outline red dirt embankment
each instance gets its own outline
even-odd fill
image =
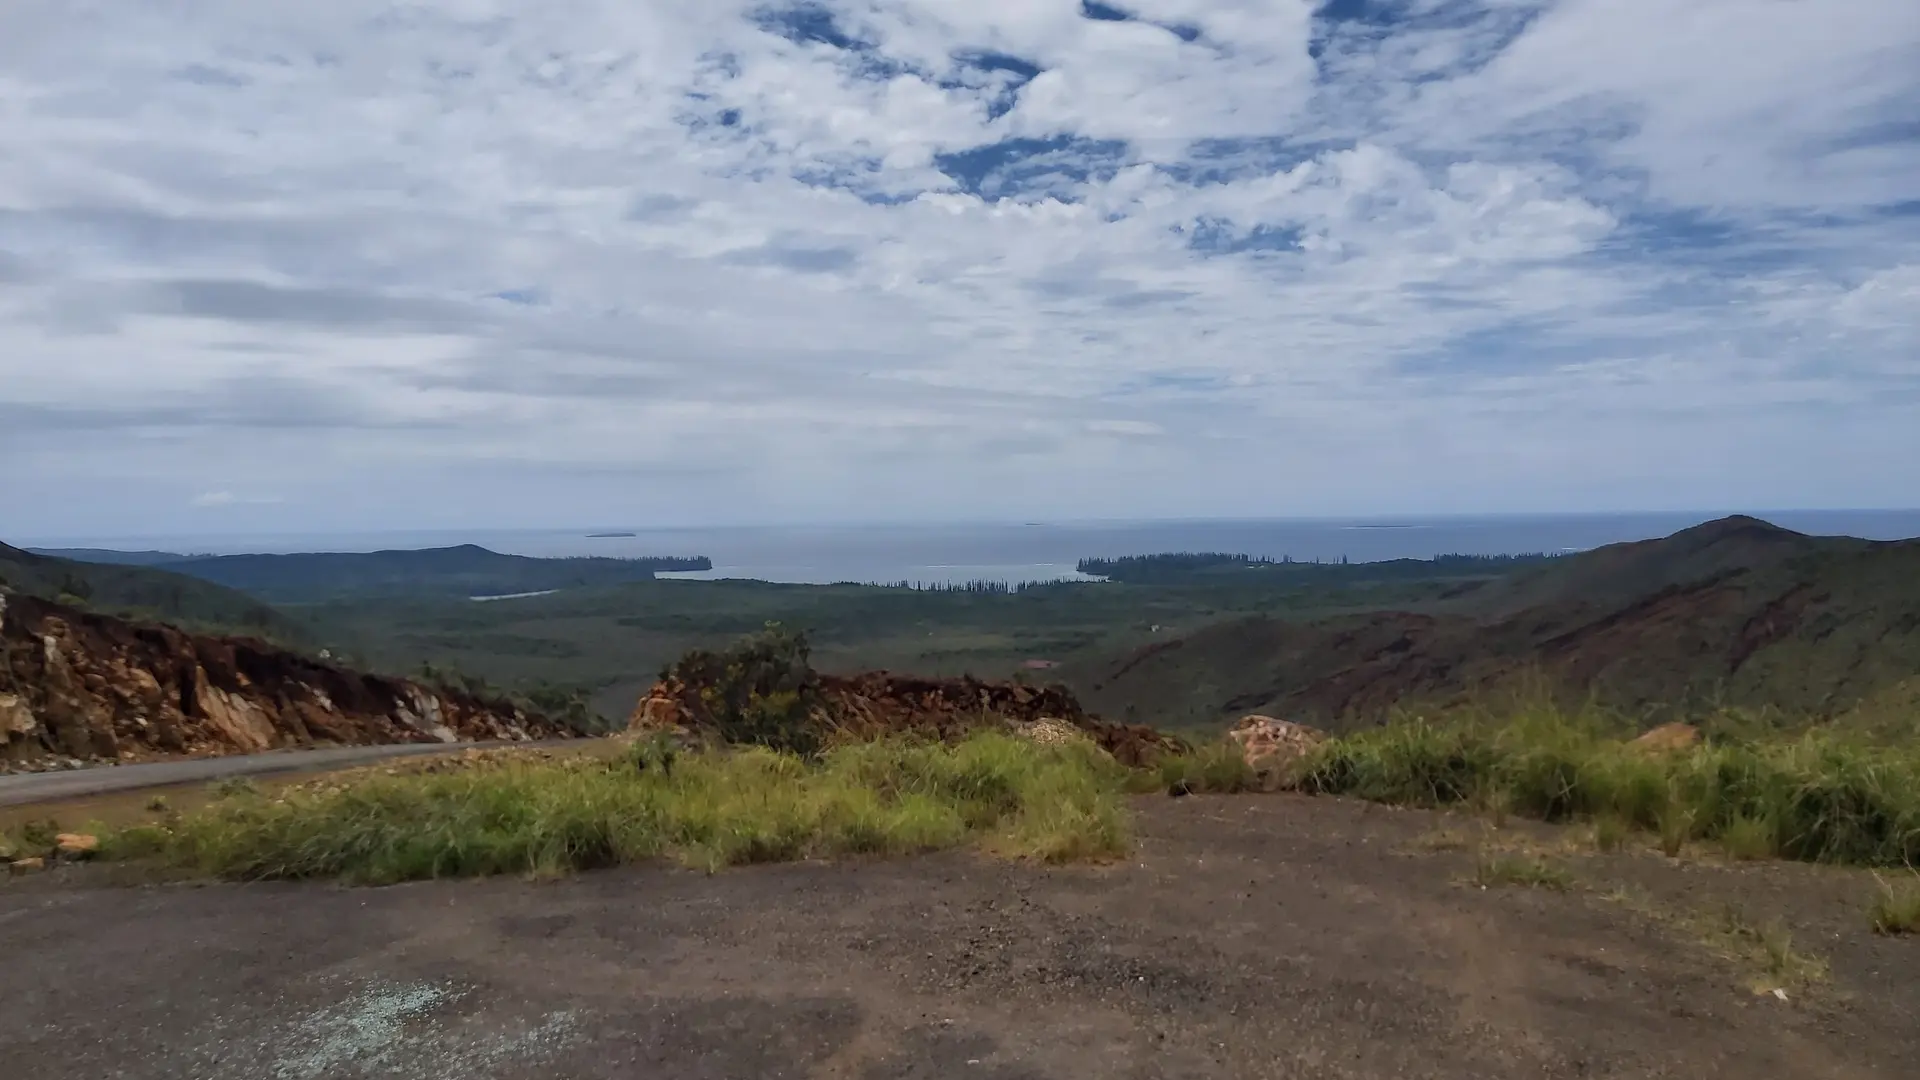
[[[1161,754],[1183,748],[1181,740],[1145,726],[1109,723],[1087,713],[1068,689],[986,682],[972,678],[937,679],[870,671],[852,676],[817,675],[815,685],[820,706],[814,722],[837,738],[856,739],[908,734],[951,741],[996,723],[1043,738],[1040,729],[1066,725],[1086,735],[1122,763],[1135,766],[1147,764]],[[716,727],[698,687],[671,676],[655,684],[638,702],[629,723],[631,730],[682,730],[696,734]]]
[[[399,679],[358,673],[251,639],[193,635],[169,626],[138,624],[19,595],[0,596],[0,768],[30,768],[67,759],[109,761],[171,756],[239,754],[325,745],[367,745],[565,737],[573,732],[510,705]]]

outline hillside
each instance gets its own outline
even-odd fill
[[[650,581],[658,570],[710,570],[711,562],[706,557],[608,558],[604,557],[540,558],[497,553],[473,544],[443,548],[354,552],[197,556],[164,563],[166,570],[226,586],[272,602],[312,602],[356,595],[410,595],[489,596]]]
[[[122,565],[145,566],[157,566],[184,561],[198,556],[155,550],[124,550],[97,548],[45,548],[36,547],[25,549],[34,554],[83,562]]]
[[[1885,543],[1805,536],[1750,518],[1727,518],[1654,541],[1615,545],[1560,559],[1513,577],[1459,587],[1431,612],[1377,612],[1309,623],[1254,616],[1228,621],[1124,655],[1063,670],[1092,708],[1109,715],[1182,726],[1215,723],[1250,711],[1337,724],[1374,719],[1396,706],[1456,701],[1495,689],[1537,685],[1586,695],[1652,719],[1668,712],[1728,705],[1817,719],[1907,699],[1920,662],[1920,540]]]
[[[248,753],[295,747],[551,737],[570,733],[558,724],[501,701],[398,679],[362,674],[252,639],[194,635],[170,626],[136,623],[19,594],[0,598],[0,768],[27,767],[67,759],[110,761],[174,755]]]
[[[123,563],[96,563],[36,554],[0,543],[0,587],[49,600],[80,601],[91,609],[133,618],[159,620],[198,630],[251,634],[288,644],[305,644],[309,635],[301,625],[263,602],[224,586],[152,566]]]

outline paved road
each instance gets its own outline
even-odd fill
[[[337,769],[390,758],[446,753],[479,747],[530,744],[522,743],[487,742],[444,744],[407,744],[310,750],[278,751],[259,754],[88,768],[70,771],[0,776],[0,807],[87,797],[139,789],[209,781],[231,777]],[[564,745],[571,740],[558,740],[533,745]]]

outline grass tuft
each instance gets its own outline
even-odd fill
[[[1632,832],[1631,825],[1618,815],[1613,813],[1605,813],[1596,818],[1592,824],[1592,844],[1595,850],[1604,854],[1617,852],[1624,848],[1630,840]]]
[[[1739,861],[1751,861],[1774,858],[1779,854],[1778,831],[1772,820],[1763,817],[1735,815],[1720,832],[1719,842],[1729,856]]]
[[[988,731],[953,745],[896,741],[847,745],[810,759],[762,747],[680,753],[667,768],[654,748],[608,762],[582,760],[530,764],[501,761],[448,772],[372,776],[293,789],[272,798],[227,798],[172,822],[123,830],[109,837],[105,849],[113,857],[144,857],[205,874],[241,880],[330,878],[368,884],[504,873],[546,877],[666,856],[702,869],[834,855],[894,855],[945,849],[973,842],[1003,856],[1050,861],[1102,859],[1126,853],[1132,841],[1123,803],[1127,771],[1091,744],[1044,745]]]
[[[1709,939],[1716,938],[1731,951],[1745,956],[1758,967],[1762,974],[1752,987],[1759,992],[1810,985],[1827,979],[1827,966],[1822,959],[1795,950],[1791,930],[1778,919],[1758,924],[1751,922],[1737,907],[1729,905],[1723,909],[1718,927],[1709,931]]]
[[[1573,879],[1565,869],[1527,855],[1510,853],[1482,853],[1476,860],[1473,883],[1485,887],[1508,885],[1564,891],[1570,887]]]
[[[1256,790],[1260,782],[1253,768],[1247,763],[1243,749],[1229,738],[1200,745],[1185,753],[1164,755],[1154,769],[1140,772],[1134,782],[1134,789],[1144,791],[1160,790],[1185,794],[1229,794]]]
[[[1876,875],[1879,890],[1870,909],[1870,921],[1875,932],[1886,935],[1903,935],[1920,933],[1920,874],[1909,873],[1909,880],[1896,884]]]
[[[238,799],[254,797],[260,795],[260,790],[253,780],[244,776],[234,776],[215,781],[209,785],[208,794],[211,799],[218,800]]]

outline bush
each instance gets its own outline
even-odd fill
[[[1662,848],[1675,855],[1690,841],[1719,841],[1738,857],[1782,856],[1799,860],[1875,866],[1906,866],[1920,860],[1920,750],[1870,746],[1818,734],[1784,741],[1705,745],[1683,752],[1656,755],[1609,737],[1594,723],[1544,710],[1496,722],[1478,721],[1448,724],[1413,720],[1331,741],[1316,751],[1306,770],[1303,789],[1398,804],[1437,806],[1496,802],[1514,814],[1554,822],[1605,818],[1659,834]]]
[[[1113,857],[1129,850],[1130,834],[1123,803],[1126,771],[1093,747],[1070,744],[1049,748],[1000,733],[983,733],[953,746],[899,741],[849,745],[811,759],[764,747],[682,753],[669,768],[638,750],[619,761],[479,765],[455,772],[372,776],[341,787],[319,784],[268,798],[221,801],[171,824],[127,830],[110,838],[106,850],[122,857],[144,856],[231,880],[334,878],[366,883],[505,873],[545,876],[666,856],[708,870],[733,865],[845,854],[906,854],[954,847],[974,840],[1002,856],[1060,861]]]
[[[765,629],[722,651],[691,650],[663,674],[697,693],[700,708],[711,720],[716,734],[725,743],[762,746],[803,755],[817,754],[822,745],[820,726],[814,722],[821,705],[817,675],[810,666],[810,646],[803,634],[770,622]]]

